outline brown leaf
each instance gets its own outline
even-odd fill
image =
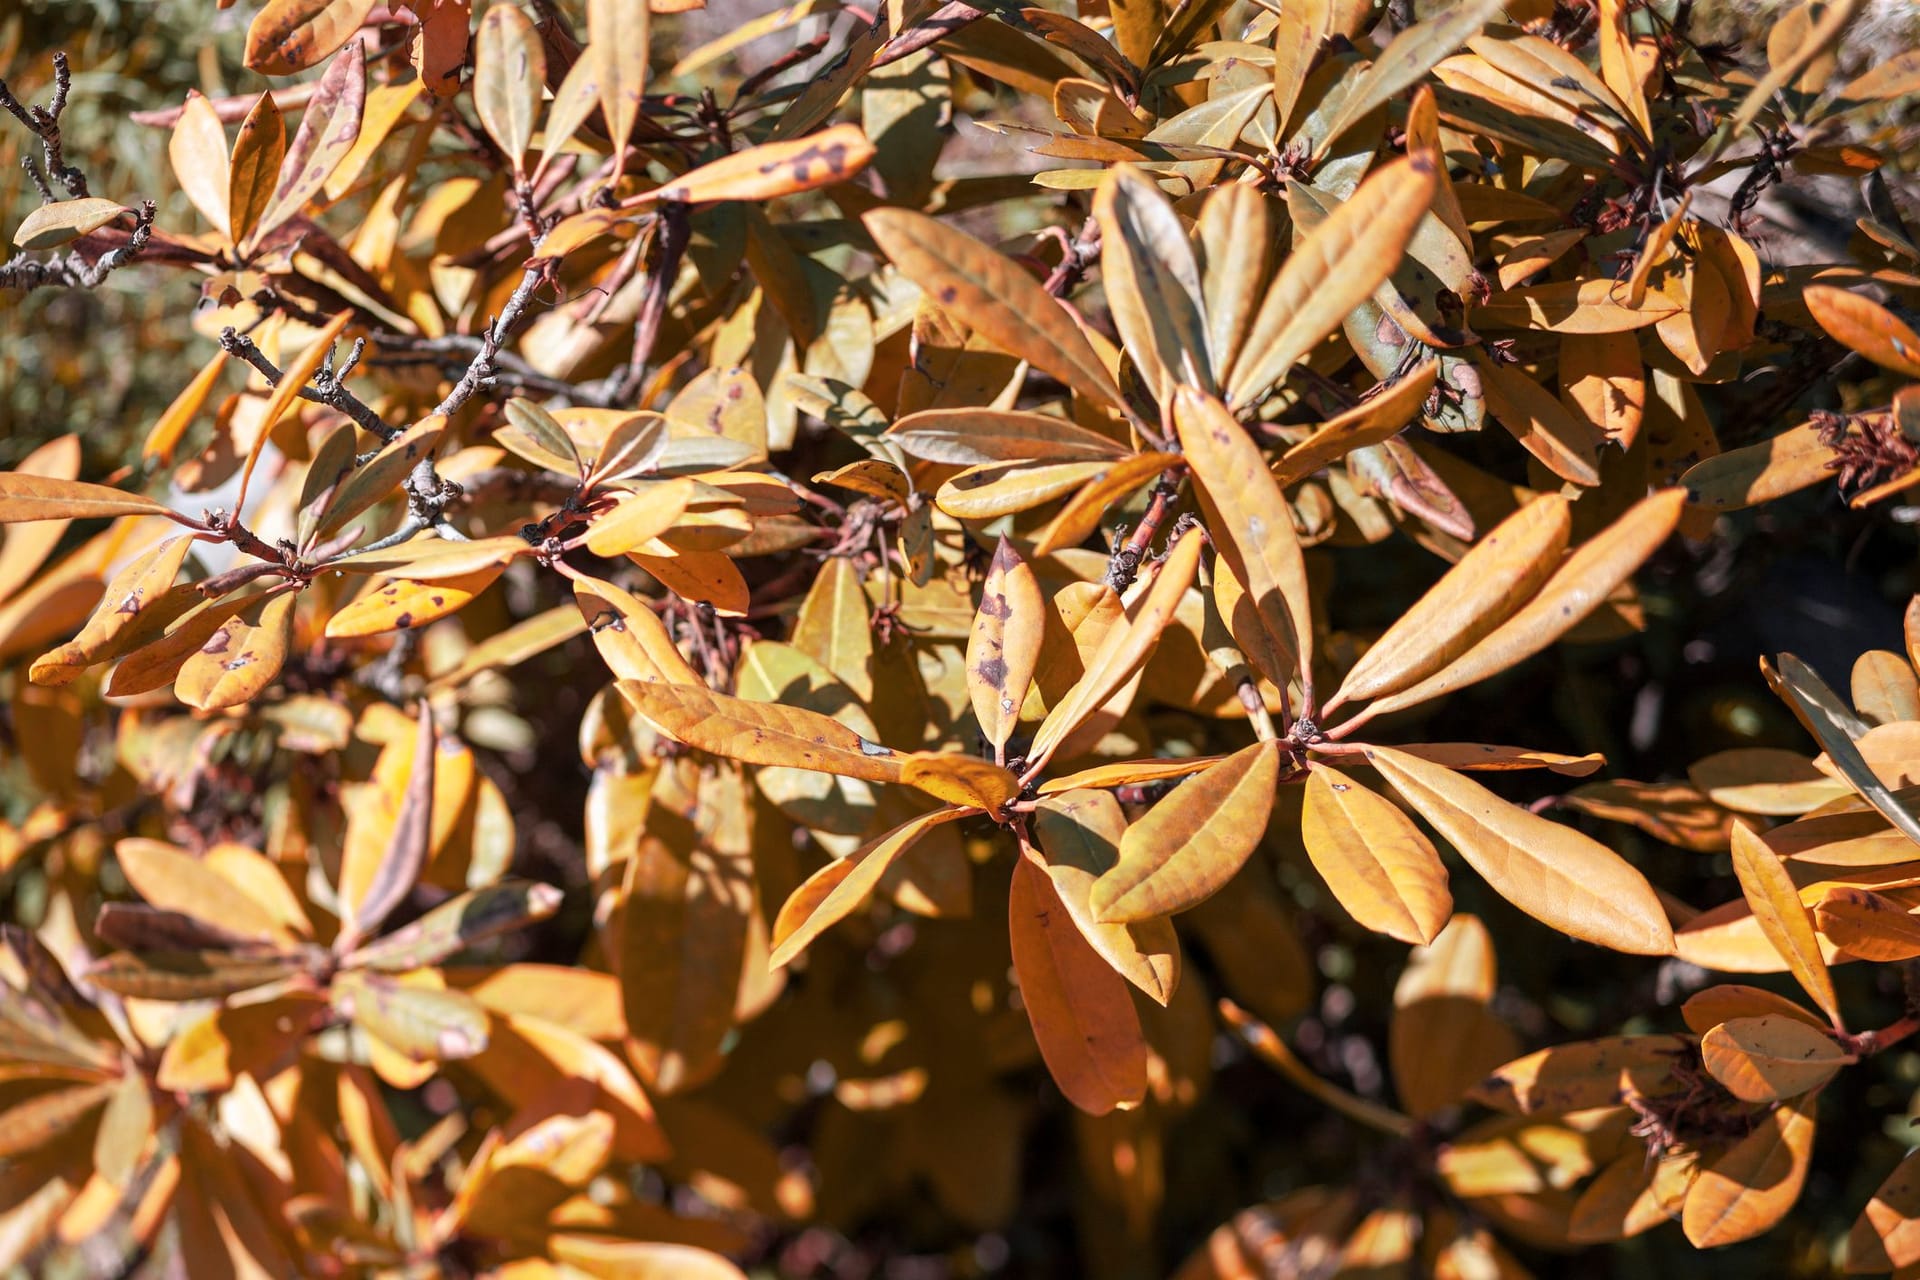
[[[936,303],[999,348],[1060,379],[1070,387],[1113,408],[1125,410],[1127,402],[1109,372],[1066,310],[1019,266],[972,237],[907,209],[877,209],[862,218],[881,250]]]
[[[1046,873],[1026,856],[1016,859],[1009,899],[1009,934],[1016,977],[1034,1035],[1052,1077],[1071,1103],[1096,1116],[1138,1103],[1146,1094],[1148,1049],[1127,985],[1080,933]]]
[[[271,0],[256,13],[248,29],[243,59],[247,68],[269,75],[288,75],[314,66],[341,47],[361,26],[376,0]]]

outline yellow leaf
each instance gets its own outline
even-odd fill
[[[1547,820],[1502,799],[1459,774],[1406,753],[1382,747],[1368,747],[1365,756],[1420,814],[1434,826],[1496,891],[1535,918],[1571,936],[1632,954],[1671,955],[1674,937],[1659,899],[1643,875],[1617,854],[1571,828]]]
[[[903,416],[885,431],[884,438],[898,444],[907,455],[931,461],[969,466],[1015,461],[1113,461],[1127,456],[1126,448],[1112,439],[1056,416],[1029,411],[931,408]]]
[[[189,523],[160,502],[142,495],[75,480],[16,471],[0,472],[0,523],[163,514],[182,523]]]
[[[1140,596],[1126,618],[1108,627],[1095,650],[1086,657],[1083,674],[1049,711],[1029,749],[1030,771],[1038,771],[1073,730],[1117,693],[1148,659],[1197,574],[1201,540],[1198,529],[1183,533],[1168,552],[1150,585]]]
[[[278,676],[286,660],[293,632],[293,611],[298,594],[290,591],[271,597],[261,610],[258,623],[251,625],[232,617],[183,663],[175,680],[175,693],[185,704],[204,710],[219,710],[246,703]]]
[[[1746,1102],[1761,1103],[1797,1096],[1824,1084],[1845,1065],[1858,1060],[1828,1034],[1794,1018],[1768,1015],[1731,1019],[1708,1030],[1700,1040],[1704,1067],[1734,1096]]]
[[[1006,769],[978,757],[946,752],[918,752],[901,757],[899,780],[948,803],[980,810],[996,816],[1004,806],[1020,794],[1018,780]]]
[[[1764,1114],[1748,1135],[1702,1169],[1688,1193],[1681,1219],[1686,1238],[1697,1248],[1717,1247],[1758,1236],[1779,1222],[1798,1200],[1806,1174],[1815,1133],[1814,1098],[1805,1096]]]
[[[1562,495],[1547,494],[1534,498],[1473,545],[1466,555],[1364,652],[1327,705],[1329,711],[1346,702],[1397,693],[1443,667],[1476,644],[1538,590],[1558,565],[1571,529],[1570,505]]]
[[[334,614],[327,623],[325,634],[330,638],[347,639],[421,627],[460,610],[489,587],[503,572],[502,566],[496,565],[469,574],[425,582],[395,580],[357,599]]]
[[[1819,933],[1850,956],[1882,962],[1896,962],[1920,956],[1920,918],[1910,914],[1903,905],[1864,888],[1834,887],[1814,907],[1814,917]]]
[[[1428,946],[1415,948],[1393,991],[1393,1011],[1389,1025],[1389,1060],[1397,1093],[1405,1109],[1425,1117],[1462,1102],[1487,1075],[1520,1053],[1519,1037],[1489,1008],[1496,982],[1492,940],[1486,927],[1474,915],[1455,915]]]
[[[1435,384],[1440,366],[1438,360],[1429,360],[1375,396],[1328,420],[1302,441],[1291,446],[1273,467],[1275,480],[1283,489],[1309,476],[1354,451],[1395,437],[1419,414]]]
[[[1213,371],[1201,298],[1200,273],[1186,229],[1159,187],[1130,165],[1117,165],[1107,170],[1094,196],[1093,213],[1102,230],[1102,268],[1109,308],[1127,351],[1154,399],[1165,404],[1175,383],[1210,391],[1213,387]]]
[[[1297,655],[1304,697],[1312,703],[1314,634],[1305,564],[1288,503],[1269,470],[1262,452],[1223,404],[1208,395],[1183,387],[1175,394],[1173,417],[1218,551],[1253,601],[1270,634]]]
[[[800,708],[734,698],[694,687],[622,679],[617,686],[636,713],[666,735],[689,746],[751,764],[802,768],[879,782],[900,782],[904,758],[890,749],[870,741],[827,716]]]
[[[1162,1006],[1168,1005],[1179,980],[1180,955],[1177,935],[1171,921],[1161,918],[1128,924],[1104,924],[1097,920],[1089,899],[1093,884],[1117,862],[1127,819],[1110,791],[1070,790],[1041,801],[1034,815],[1034,833],[1053,886],[1081,934],[1116,972]]]
[[[169,160],[177,183],[204,220],[222,235],[229,235],[230,178],[227,141],[223,126],[212,104],[196,89],[189,89],[181,116],[169,136]]]
[[[863,702],[871,702],[875,691],[872,669],[874,655],[872,621],[865,592],[852,561],[845,557],[832,557],[823,564],[794,621],[791,637],[792,645],[820,662]]]
[[[185,914],[217,929],[248,939],[289,943],[294,937],[269,909],[194,856],[157,841],[141,838],[121,839],[115,850],[122,872],[142,898],[152,906]]]
[[[1446,870],[1433,846],[1396,805],[1327,766],[1315,765],[1305,787],[1301,835],[1306,852],[1335,898],[1364,927],[1410,943],[1430,944],[1446,924],[1453,910]]]
[[[1879,1186],[1851,1230],[1846,1244],[1846,1270],[1848,1274],[1874,1274],[1900,1270],[1920,1261],[1920,1151],[1907,1154]]]
[[[506,156],[516,173],[524,172],[524,163],[541,111],[546,78],[546,54],[536,27],[517,5],[497,3],[486,10],[475,40],[474,104],[484,128]]]
[[[891,830],[849,856],[829,863],[804,881],[783,904],[773,926],[770,966],[776,968],[786,965],[824,931],[853,911],[866,899],[891,865],[930,829],[968,815],[969,809],[949,807],[917,817]]]
[[[597,516],[589,527],[586,547],[596,555],[609,557],[640,548],[673,526],[682,516],[693,497],[693,483],[683,477],[640,486],[611,510]]]
[[[587,0],[586,10],[589,38],[584,58],[591,61],[598,85],[599,101],[612,139],[614,170],[609,185],[617,185],[626,168],[626,152],[639,116],[648,77],[650,38],[650,7],[646,0]]]
[[[1004,747],[1018,724],[1020,711],[1037,669],[1043,639],[1046,606],[1033,572],[1003,536],[995,551],[969,635],[966,656],[969,697],[982,732],[995,749],[996,759],[1004,762]]]
[[[1184,912],[1218,891],[1237,873],[1265,833],[1278,777],[1281,753],[1277,742],[1256,743],[1182,783],[1128,828],[1121,842],[1119,861],[1094,884],[1089,903],[1101,923],[1129,923]]]
[[[656,189],[624,202],[626,208],[656,201],[672,201],[695,205],[726,201],[762,202],[851,180],[867,167],[876,152],[860,126],[845,122],[804,137],[766,143],[738,151],[696,168]]]
[[[1367,715],[1381,714],[1417,704],[1483,680],[1542,651],[1600,605],[1663,543],[1676,526],[1684,504],[1685,490],[1668,489],[1641,501],[1605,530],[1574,550],[1520,609],[1455,660],[1413,685],[1369,705]]]
[[[1736,822],[1732,836],[1732,863],[1744,895],[1760,927],[1802,987],[1838,1027],[1841,1023],[1832,979],[1815,935],[1814,924],[1784,863],[1746,824]]]
[[[1472,1093],[1473,1099],[1493,1108],[1525,1115],[1563,1113],[1617,1105],[1623,1097],[1655,1096],[1673,1089],[1676,1069],[1685,1063],[1691,1051],[1691,1041],[1676,1035],[1637,1035],[1608,1037],[1550,1047],[1509,1062],[1490,1074]]]
[[[1016,859],[1009,899],[1009,933],[1016,979],[1041,1055],[1061,1092],[1080,1110],[1097,1115],[1137,1104],[1146,1095],[1148,1049],[1127,985],[1080,933],[1048,876],[1025,855]]]
[[[1836,477],[1830,465],[1838,454],[1821,440],[1824,433],[1812,423],[1805,423],[1755,444],[1727,451],[1693,465],[1678,480],[1686,491],[1689,504],[1715,511],[1738,510],[1762,504]]]
[[[283,116],[270,93],[262,93],[242,124],[231,153],[228,203],[231,243],[243,253],[252,247],[251,240],[272,198],[286,150],[286,134]]]
[[[1224,380],[1229,402],[1237,407],[1251,403],[1282,379],[1295,362],[1318,344],[1397,269],[1409,239],[1433,202],[1437,179],[1431,158],[1415,154],[1392,162],[1368,177],[1352,195],[1293,249],[1269,290],[1238,358]]]

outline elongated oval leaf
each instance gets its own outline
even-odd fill
[[[1117,864],[1094,883],[1088,900],[1098,922],[1125,924],[1187,911],[1220,890],[1240,869],[1264,835],[1279,772],[1280,750],[1276,742],[1256,743],[1182,783],[1125,831]]]
[[[1413,705],[1480,681],[1541,652],[1602,603],[1623,582],[1665,541],[1677,524],[1685,502],[1685,490],[1668,489],[1644,499],[1613,524],[1571,553],[1524,606],[1458,658],[1415,684],[1371,704],[1370,712],[1379,714]]]
[[[687,686],[620,680],[617,686],[637,714],[668,736],[682,743],[745,763],[809,769],[879,782],[900,781],[903,756],[868,740],[829,717],[797,707],[749,701]]]
[[[546,78],[546,54],[536,27],[515,3],[496,3],[486,10],[475,40],[474,104],[485,130],[505,155],[516,174],[523,173],[525,158],[539,118]]]
[[[800,885],[784,903],[773,925],[770,967],[785,966],[823,932],[859,906],[876,887],[885,873],[912,845],[933,828],[966,815],[966,809],[944,808],[915,818],[900,825],[849,856],[829,863]]]
[[[1038,665],[1043,638],[1046,606],[1034,574],[1003,536],[998,545],[982,590],[982,597],[971,628],[966,655],[969,697],[982,731],[1002,761],[1006,743],[1017,726],[1019,715]]]
[[[1576,938],[1632,954],[1671,955],[1674,936],[1659,899],[1643,875],[1615,853],[1578,832],[1508,803],[1460,774],[1406,753],[1382,747],[1369,747],[1365,756],[1404,797],[1498,893],[1535,918]]]
[[[1447,665],[1505,620],[1545,582],[1559,564],[1571,530],[1570,506],[1564,497],[1550,493],[1529,502],[1487,534],[1361,656],[1327,706],[1394,693]]]
[[[1015,973],[1041,1055],[1056,1083],[1074,1106],[1095,1116],[1141,1101],[1147,1086],[1148,1049],[1127,985],[1080,933],[1046,873],[1024,856],[1016,860],[1009,900],[1009,931]]]
[[[1452,903],[1445,869],[1436,850],[1398,806],[1325,765],[1314,766],[1305,788],[1301,835],[1307,854],[1337,900],[1363,926],[1413,944],[1430,944],[1452,916]]]
[[[1305,563],[1290,509],[1259,448],[1219,399],[1182,387],[1174,398],[1174,420],[1186,458],[1199,486],[1201,504],[1218,549],[1253,602],[1272,637],[1298,656],[1300,677],[1307,701],[1312,702],[1314,633]]]
[[[247,67],[267,75],[286,76],[313,66],[336,51],[357,31],[373,7],[376,0],[271,0],[256,13],[247,31],[244,60]]]
[[[1200,273],[1184,226],[1160,188],[1129,165],[1109,168],[1096,193],[1093,210],[1102,230],[1102,264],[1110,309],[1125,346],[1157,399],[1164,404],[1175,382],[1210,392],[1214,384],[1206,319],[1202,311]]]
[[[1268,293],[1240,355],[1225,380],[1229,403],[1240,407],[1263,395],[1393,273],[1415,228],[1432,203],[1437,180],[1432,161],[1422,154],[1399,159],[1375,174],[1294,249]]]
[[[1126,400],[1091,345],[1063,307],[1015,263],[970,236],[908,209],[875,209],[862,220],[882,251],[941,308],[950,312],[1001,349],[1060,379],[1073,389],[1124,411]]]

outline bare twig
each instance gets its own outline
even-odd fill
[[[52,55],[54,74],[54,90],[47,107],[29,106],[21,103],[4,82],[0,80],[0,107],[14,116],[41,140],[47,172],[61,183],[73,199],[90,196],[87,180],[80,170],[66,162],[60,120],[67,104],[71,88],[71,69],[65,52],[57,52]],[[29,159],[26,165],[46,200],[51,201],[51,193]]]

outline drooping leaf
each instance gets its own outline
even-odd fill
[[[588,0],[586,11],[589,38],[585,57],[592,63],[602,111],[612,140],[614,163],[613,182],[617,183],[626,165],[626,152],[639,116],[648,79],[650,48],[650,7],[647,0]]]
[[[1140,1102],[1147,1088],[1148,1049],[1127,985],[1078,930],[1048,875],[1023,855],[1015,864],[1009,899],[1009,933],[1015,972],[1034,1035],[1050,1073],[1070,1103],[1095,1116]]]
[[[773,926],[770,965],[777,968],[786,965],[826,930],[864,902],[890,867],[932,828],[967,815],[966,809],[950,807],[919,816],[897,827],[847,857],[833,861],[803,882],[783,904]]]
[[[1307,854],[1336,899],[1363,926],[1415,944],[1431,943],[1451,916],[1452,906],[1445,869],[1433,847],[1396,805],[1325,765],[1315,765],[1306,783],[1301,835]]]
[[[546,78],[546,54],[535,26],[516,4],[496,4],[486,10],[475,39],[474,103],[483,126],[517,173],[524,172],[525,157],[530,146],[542,106],[542,92]]]
[[[1697,1248],[1710,1248],[1751,1238],[1774,1226],[1797,1202],[1807,1173],[1815,1131],[1814,1096],[1792,1100],[1763,1115],[1752,1131],[1717,1159],[1705,1164],[1687,1197],[1681,1221],[1687,1240]]]
[[[1746,824],[1735,822],[1731,845],[1734,868],[1744,896],[1763,932],[1805,990],[1838,1027],[1840,1021],[1835,990],[1809,914],[1782,860]]]

